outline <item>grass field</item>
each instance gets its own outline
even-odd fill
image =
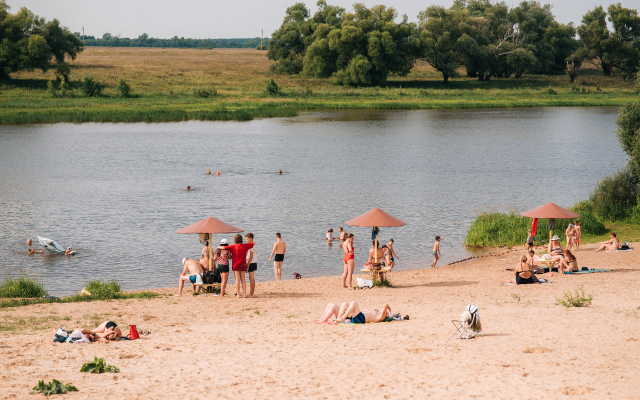
[[[11,80],[0,81],[0,123],[11,124],[58,122],[112,121],[116,122],[200,120],[247,120],[257,117],[294,116],[299,110],[372,108],[383,109],[472,108],[550,106],[619,106],[638,97],[634,82],[624,82],[621,77],[603,77],[601,71],[586,68],[573,89],[566,75],[526,75],[518,79],[493,79],[488,83],[465,77],[453,79],[447,86],[441,82],[441,75],[424,62],[418,62],[406,78],[390,76],[386,87],[349,88],[335,85],[331,79],[312,79],[302,76],[283,76],[270,74],[265,51],[245,49],[218,49],[210,50],[188,49],[116,48],[87,47],[73,63],[70,92],[66,98],[51,98],[47,91],[47,81],[56,79],[53,72],[23,72],[12,74]],[[86,76],[91,76],[106,86],[103,96],[98,98],[85,98],[80,95],[80,82]],[[120,79],[125,79],[132,87],[133,98],[120,98],[116,88]],[[268,96],[264,88],[272,77],[282,89],[279,96]],[[205,98],[193,96],[193,89],[216,89],[217,96]],[[549,86],[555,93],[548,93]]]

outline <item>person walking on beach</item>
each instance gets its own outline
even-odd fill
[[[431,267],[435,268],[437,262],[441,256],[441,253],[439,248],[440,240],[440,236],[435,236],[435,242],[431,253],[434,257],[434,261],[431,263]]]
[[[221,283],[220,298],[224,298],[225,293],[226,285],[228,281],[229,271],[229,260],[231,259],[231,255],[230,251],[224,248],[229,245],[227,239],[221,239],[220,247],[216,248],[216,251],[214,255],[221,278]]]
[[[394,257],[399,259],[393,248],[394,240],[395,239],[390,239],[386,247],[387,248],[386,253],[387,253],[386,258],[386,259],[390,263],[386,264],[391,268],[393,268],[395,264],[395,260]]]
[[[581,229],[579,221],[575,220],[577,221],[574,221],[575,241],[574,243],[576,247],[576,252],[577,250],[578,252],[581,241]]]
[[[224,248],[232,253],[232,269],[234,274],[237,298],[246,297],[246,285],[245,276],[247,269],[247,252],[254,247],[254,243],[245,243],[244,245],[242,235],[238,234],[234,236],[234,245],[227,246]],[[242,291],[240,291],[240,287],[242,287]]]
[[[277,282],[281,280],[282,270],[282,266],[284,258],[286,251],[286,243],[281,240],[281,234],[276,232],[276,243],[275,241],[269,260],[270,262],[273,257],[274,263],[274,269]]]
[[[566,249],[570,251],[572,247],[575,239],[575,232],[574,225],[570,223],[567,228],[565,232],[567,242]]]
[[[342,278],[342,282],[343,288],[353,289],[352,280],[353,273],[355,268],[354,251],[353,242],[354,234],[348,234],[343,244],[343,249],[345,253],[344,260],[344,270]]]
[[[249,295],[244,297],[254,298],[255,282],[255,272],[257,269],[257,258],[255,255],[255,244],[254,247],[248,250],[247,255],[247,261],[250,286],[249,291]],[[245,235],[246,243],[254,243],[254,235],[250,232]]]
[[[182,296],[183,287],[185,282],[191,282],[195,293],[197,287],[195,286],[198,274],[201,276],[204,271],[201,265],[198,261],[189,259],[186,256],[182,261],[184,267],[179,279],[179,293],[173,296]],[[189,272],[189,274],[186,273]]]

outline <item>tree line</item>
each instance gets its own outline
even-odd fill
[[[221,48],[251,48],[260,49],[261,41],[260,37],[250,38],[218,39],[194,39],[175,36],[170,39],[162,39],[150,37],[148,34],[144,33],[136,38],[131,39],[126,37],[122,38],[113,35],[109,33],[105,33],[100,39],[93,36],[84,36],[85,46],[116,47],[143,47],[166,48],[202,48],[206,49]],[[269,38],[263,38],[263,49],[267,50]],[[75,32],[76,37],[81,38],[82,36],[79,32]]]
[[[417,23],[409,22],[405,14],[398,23],[395,9],[380,5],[369,8],[356,2],[352,12],[347,12],[344,8],[328,5],[325,0],[317,2],[318,10],[312,17],[304,3],[298,3],[288,8],[281,26],[273,33],[269,42],[268,57],[276,62],[270,67],[272,71],[281,74],[301,74],[319,78],[334,77],[338,83],[352,85],[379,85],[384,83],[390,74],[406,76],[417,60],[424,60],[441,73],[445,83],[452,77],[458,76],[458,69],[465,68],[467,76],[486,81],[495,78],[521,77],[525,73],[544,73],[565,71],[574,79],[583,63],[592,63],[606,75],[620,74],[627,78],[635,77],[640,66],[640,18],[637,10],[625,8],[619,3],[610,5],[606,11],[600,6],[586,13],[577,27],[573,23],[563,24],[556,21],[549,4],[542,5],[536,1],[523,1],[514,8],[503,2],[494,3],[490,0],[455,0],[451,7],[431,6],[419,14]],[[607,20],[614,29],[609,31]]]
[[[65,59],[74,60],[83,49],[83,43],[56,19],[47,22],[44,18],[39,17],[24,7],[14,14],[9,13],[10,8],[4,0],[0,0],[0,79],[9,79],[9,74],[22,70],[31,70],[39,69],[46,71],[52,68],[56,69],[56,75],[61,76],[67,84],[70,68]]]

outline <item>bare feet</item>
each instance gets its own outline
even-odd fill
[[[182,295],[180,292],[179,294],[175,294],[174,297],[181,297]]]

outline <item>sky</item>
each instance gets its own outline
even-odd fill
[[[21,7],[25,7],[48,20],[57,18],[73,32],[81,32],[84,25],[85,34],[99,37],[108,32],[115,36],[135,38],[144,32],[155,38],[170,38],[174,36],[189,38],[235,38],[260,37],[262,28],[266,38],[281,25],[286,9],[297,1],[303,1],[313,14],[316,10],[316,1],[292,0],[235,0],[231,1],[211,0],[55,0],[7,0],[12,12],[17,12]],[[577,26],[585,13],[600,4],[606,9],[610,4],[620,2],[627,8],[638,8],[638,0],[599,1],[595,0],[559,0],[545,1],[540,2],[553,4],[552,12],[560,23],[574,22]],[[328,0],[327,4],[340,6],[350,11],[354,2],[362,2],[368,7],[380,4],[395,8],[399,15],[407,14],[409,21],[417,21],[417,14],[432,5],[451,6],[454,0],[387,0],[383,2],[379,0]],[[506,0],[507,4],[515,6],[520,2]]]

